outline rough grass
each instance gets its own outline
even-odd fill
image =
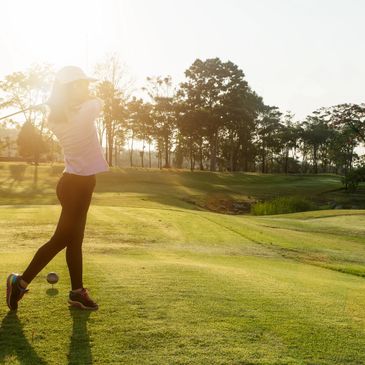
[[[150,206],[159,207],[169,205],[173,207],[179,207],[200,210],[199,205],[193,203],[203,203],[216,195],[220,197],[225,196],[229,198],[246,200],[266,200],[281,196],[299,195],[305,197],[311,197],[320,201],[330,199],[334,191],[341,189],[342,185],[339,177],[334,175],[279,175],[269,174],[265,175],[250,173],[225,173],[202,171],[148,169],[138,168],[112,168],[110,173],[101,174],[97,176],[97,185],[94,197],[94,204],[101,205],[130,206]],[[61,165],[43,165],[38,168],[36,183],[34,177],[35,167],[23,164],[3,163],[0,169],[0,204],[58,204],[57,198],[54,193],[55,186],[63,168]],[[13,174],[14,166],[22,172],[18,174]],[[341,198],[349,198],[342,193]]]
[[[318,209],[316,205],[312,202],[305,198],[297,196],[284,196],[282,197],[275,198],[269,201],[261,202],[255,204],[251,206],[251,213],[255,215],[265,215],[284,214],[298,212],[313,210]]]
[[[323,210],[271,216],[232,216],[203,211],[180,200],[178,192],[201,193],[206,189],[213,191],[203,173],[182,178],[177,172],[125,171],[98,176],[97,191],[90,207],[84,242],[84,282],[100,305],[99,311],[90,313],[69,310],[66,301],[70,283],[63,253],[59,254],[30,285],[31,290],[21,302],[17,314],[8,312],[5,302],[0,306],[0,364],[294,364],[365,364],[365,289],[365,215],[363,210]],[[0,277],[4,283],[9,272],[23,270],[39,246],[48,240],[54,230],[60,211],[59,205],[52,204],[57,174],[49,177],[45,167],[39,173],[38,188],[48,186],[50,190],[40,190],[37,200],[27,188],[32,181],[30,176],[8,196],[3,192],[10,187],[2,186],[2,205],[0,209]],[[293,181],[294,189],[327,190],[323,180],[330,177],[319,177],[319,185]],[[44,278],[48,271],[58,271],[60,279],[53,292]],[[270,181],[280,178],[288,190],[291,184],[282,177],[272,176]],[[231,179],[243,187],[244,175]],[[32,204],[23,204],[19,194],[23,194]],[[228,181],[222,188],[232,189]],[[257,183],[261,176],[253,176]],[[214,186],[214,174],[210,178]]]

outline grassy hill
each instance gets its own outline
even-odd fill
[[[361,185],[357,194],[349,194],[344,191],[339,176],[327,174],[323,175],[295,175],[240,173],[224,173],[204,171],[193,171],[173,169],[167,170],[135,168],[112,168],[110,173],[97,175],[97,185],[94,196],[94,204],[99,205],[146,206],[155,207],[168,206],[199,210],[210,210],[227,213],[234,213],[229,209],[232,202],[245,202],[249,204],[282,196],[291,196],[298,195],[311,199],[320,207],[324,208],[337,205],[346,208],[365,208],[365,184]],[[14,163],[2,163],[0,167],[0,204],[58,204],[54,191],[59,177],[63,169],[63,165],[44,165],[39,167],[37,177],[37,183],[34,185],[34,166]]]
[[[85,283],[100,306],[99,312],[87,313],[68,309],[66,302],[69,285],[68,270],[61,252],[33,282],[17,313],[8,313],[5,301],[0,308],[0,364],[314,364],[365,364],[365,243],[365,212],[361,210],[332,209],[273,216],[261,216],[221,214],[204,209],[204,204],[211,199],[257,200],[283,195],[315,196],[322,204],[332,199],[355,199],[343,193],[338,177],[329,175],[300,177],[296,176],[240,174],[132,169],[123,169],[99,175],[89,215],[84,239]],[[13,271],[21,272],[39,246],[48,240],[53,233],[60,211],[54,191],[61,167],[40,166],[37,185],[33,185],[33,172],[31,166],[25,170],[23,179],[14,180],[7,164],[0,168],[0,276],[5,284],[6,275]],[[48,271],[58,271],[61,280],[53,291],[44,279]]]

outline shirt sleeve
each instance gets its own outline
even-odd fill
[[[104,104],[103,100],[99,98],[94,98],[89,100],[88,100],[83,103],[80,108],[74,116],[76,122],[87,123],[92,123],[100,114],[103,108]]]

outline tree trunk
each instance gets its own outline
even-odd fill
[[[114,136],[112,122],[111,120],[109,124],[108,143],[108,162],[111,167],[113,164],[113,159],[114,141]]]
[[[305,149],[305,144],[303,144],[302,152],[303,150],[302,156],[301,169],[301,173],[304,173],[304,167],[306,154]]]
[[[285,174],[288,174],[288,166],[289,154],[289,150],[287,147],[285,155],[285,161],[284,170]]]
[[[109,165],[112,166],[113,166],[113,139],[111,134],[108,145],[109,149]]]
[[[262,155],[262,173],[265,173],[265,171],[266,165],[265,167],[266,159],[266,155],[265,150],[263,150]]]
[[[355,148],[351,147],[350,156],[349,162],[349,166],[350,172],[353,168],[353,161],[354,149]]]
[[[194,169],[193,152],[193,144],[192,139],[193,137],[191,136],[189,137],[190,143],[189,142],[190,147],[189,145],[190,153],[190,170],[193,171]]]
[[[118,145],[116,142],[114,145],[114,163],[116,167],[118,164],[118,159],[117,154],[118,156]]]
[[[234,151],[233,134],[233,132],[230,137],[230,148],[231,146],[230,155],[230,171],[232,172],[234,168],[233,164],[234,152]]]
[[[218,135],[218,131],[217,131],[213,134],[211,144],[210,168],[210,171],[215,171],[216,169],[216,161],[217,145]]]
[[[105,154],[105,158],[107,162],[108,160],[108,130],[106,133],[106,141]]]
[[[315,144],[313,147],[313,161],[314,173],[317,174],[318,172],[317,154],[317,147]]]
[[[151,168],[151,150],[150,146],[151,148],[151,144],[149,141],[148,145],[149,149],[149,168]]]
[[[169,168],[170,167],[169,162],[169,145],[168,136],[165,136],[165,142],[164,140],[165,144],[164,142],[165,148],[165,163],[164,167],[167,168]]]
[[[144,166],[144,150],[145,146],[144,141],[145,143],[144,138],[142,144],[141,159],[141,165],[143,169]]]
[[[204,170],[203,161],[203,138],[200,138],[199,149],[199,164],[200,166],[199,165],[200,170]]]
[[[133,151],[134,135],[134,130],[132,133],[131,141],[130,156],[130,167],[133,167]]]
[[[246,142],[244,145],[244,164],[243,171],[246,172],[248,171],[248,145]]]
[[[158,164],[160,169],[162,169],[162,154],[160,149],[159,148],[158,155]]]

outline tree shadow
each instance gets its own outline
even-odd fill
[[[25,365],[48,365],[45,361],[39,357],[28,341],[24,334],[22,325],[15,311],[9,311],[2,321],[0,329],[0,363],[4,363],[6,358],[11,356],[16,357],[20,364]]]
[[[70,306],[69,309],[72,317],[73,323],[72,333],[70,341],[70,345],[69,349],[68,358],[69,365],[74,364],[83,364],[87,365],[92,364],[92,357],[90,345],[90,341],[88,332],[87,327],[87,322],[90,315],[92,311],[86,310],[81,310]]]

